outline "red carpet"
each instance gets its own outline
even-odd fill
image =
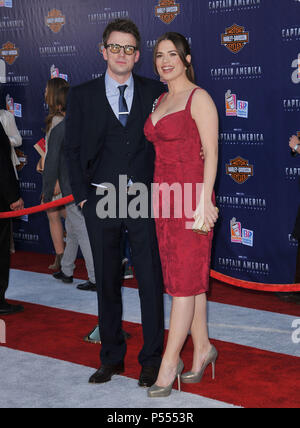
[[[291,315],[296,317],[300,315],[300,306],[290,303],[283,302],[276,297],[273,293],[255,291],[242,289],[225,284],[215,280],[211,280],[211,285],[210,292],[208,297],[210,301],[262,310]],[[48,267],[54,260],[54,255],[22,252],[18,252],[12,256],[11,268],[25,270],[33,272],[50,274]],[[76,263],[77,267],[74,274],[75,277],[81,279],[87,279],[87,275],[83,259],[78,259]],[[131,280],[126,280],[126,287],[138,288],[135,279]]]
[[[182,385],[183,391],[189,392],[225,402],[250,408],[300,408],[300,367],[299,358],[260,350],[252,348],[214,340],[213,342],[221,354],[216,366],[216,381],[211,380],[211,370],[207,369],[201,384],[189,385]],[[100,346],[85,343],[82,339],[86,334],[97,322],[97,318],[93,316],[31,304],[22,303],[25,307],[25,312],[11,317],[5,317],[9,333],[6,346],[13,349],[37,354],[96,368],[99,364],[98,353]],[[137,358],[142,339],[141,325],[126,322],[123,327],[135,338],[128,341],[128,349],[125,362],[126,366],[125,376],[137,379],[139,375],[139,366],[137,362]],[[187,369],[191,367],[192,351],[191,341],[189,339],[182,354],[183,360]]]

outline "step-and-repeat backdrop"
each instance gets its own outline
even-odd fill
[[[218,108],[220,119],[220,157],[216,191],[220,217],[215,236],[212,268],[222,273],[241,279],[260,282],[289,283],[294,279],[297,242],[291,236],[299,201],[300,158],[291,156],[288,141],[290,135],[300,133],[300,0],[39,0],[0,0],[0,53],[2,74],[6,71],[6,84],[2,85],[1,108],[7,108],[14,113],[17,125],[23,137],[23,144],[17,151],[21,164],[19,168],[20,183],[26,207],[40,204],[41,177],[35,170],[39,156],[33,146],[44,136],[44,121],[46,114],[44,95],[46,81],[51,77],[62,76],[73,85],[96,78],[105,71],[105,64],[100,53],[103,29],[114,18],[130,18],[136,22],[142,33],[142,57],[135,72],[154,78],[152,54],[156,39],[168,30],[183,33],[191,45],[198,84],[210,93]],[[53,252],[46,214],[39,214],[14,221],[14,238],[18,249],[36,252]]]

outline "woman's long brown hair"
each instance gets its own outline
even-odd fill
[[[52,122],[54,116],[63,116],[63,115],[60,110],[60,106],[57,103],[57,98],[58,92],[61,88],[65,87],[69,88],[69,85],[67,81],[61,78],[54,78],[47,81],[47,94],[45,98],[45,101],[48,106],[49,110],[48,115],[45,120],[46,124],[46,134],[50,130]]]

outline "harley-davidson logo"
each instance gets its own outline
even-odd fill
[[[27,165],[28,161],[28,156],[24,154],[25,153],[18,149],[15,149],[16,154],[20,163],[19,164],[16,168],[18,172],[20,171]]]
[[[0,56],[4,59],[7,64],[12,65],[16,60],[19,56],[19,50],[12,42],[8,42],[4,44],[0,50]]]
[[[228,50],[235,54],[241,51],[248,42],[249,44],[249,32],[245,32],[245,28],[236,24],[235,24],[228,28],[226,28],[225,34],[222,34],[222,45],[226,46]]]
[[[160,20],[166,24],[170,24],[180,13],[180,4],[174,2],[177,0],[159,0],[159,5],[155,7],[155,14]]]
[[[250,165],[248,160],[243,159],[243,158],[239,156],[234,159],[230,160],[230,164],[226,164],[226,175],[229,175],[237,184],[241,184],[245,183],[248,179],[254,175],[254,170],[253,165]]]
[[[54,9],[49,12],[47,17],[45,18],[46,24],[52,31],[52,32],[56,33],[60,32],[62,28],[65,23],[66,22],[65,17],[62,13],[62,12],[56,9]]]

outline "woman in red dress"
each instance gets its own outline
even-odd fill
[[[155,214],[157,232],[165,286],[167,293],[173,296],[168,341],[156,383],[148,391],[148,397],[164,397],[170,394],[174,383],[177,377],[180,390],[180,381],[187,383],[199,382],[207,366],[212,363],[214,373],[215,362],[218,354],[215,348],[209,341],[207,323],[207,306],[206,293],[208,289],[213,228],[218,216],[218,212],[214,204],[214,195],[213,190],[217,171],[218,153],[218,116],[215,105],[208,93],[195,85],[189,45],[184,36],[177,33],[167,33],[158,40],[154,52],[154,60],[155,68],[161,79],[167,83],[169,91],[160,97],[152,114],[145,123],[145,136],[155,145],[156,155],[154,182],[159,186],[159,213]],[[183,364],[179,354],[190,330],[194,344],[193,365],[190,372],[182,374]],[[162,207],[166,195],[161,190],[161,186],[170,185],[174,189],[188,189],[187,182],[192,185],[192,191],[181,197],[175,192],[170,204],[170,218],[163,218]],[[189,224],[196,219],[207,228],[208,234],[195,234]],[[188,216],[186,207],[188,198],[190,204],[196,209],[194,218]],[[194,188],[201,183],[201,198]],[[201,147],[204,153],[205,163],[200,156]],[[181,208],[182,215],[177,215]]]

